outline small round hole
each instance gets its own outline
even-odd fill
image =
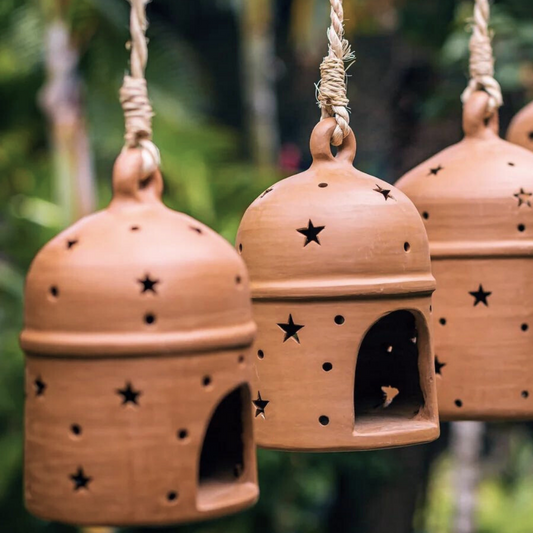
[[[429,308],[430,313],[434,312],[433,311],[433,308],[431,304]]]
[[[190,226],[190,229],[201,235],[202,233],[203,235],[203,232],[201,228],[193,226]]]
[[[334,320],[337,325],[343,325],[345,322],[345,318],[341,315],[337,315]]]
[[[454,402],[457,407],[460,408],[464,405],[463,404],[462,400],[458,399],[456,400],[454,401],[456,402]]]
[[[245,356],[241,354],[238,358],[238,362],[239,364],[243,364],[245,361]]]
[[[210,376],[204,376],[202,380],[202,383],[204,387],[208,387],[212,382],[212,380]]]
[[[333,367],[332,363],[328,362],[325,362],[322,366],[322,367],[325,372],[329,372],[331,371]]]
[[[170,502],[174,502],[177,500],[178,496],[177,492],[173,491],[171,491],[167,493],[167,500]]]
[[[323,415],[319,417],[319,421],[321,425],[326,426],[329,424],[329,417]]]
[[[524,224],[519,224],[517,228],[519,232],[524,232],[526,228]]]
[[[242,283],[242,279],[241,276],[237,275],[235,279],[236,284],[238,285]]]
[[[140,229],[140,227],[135,225],[136,226],[131,226],[130,229],[130,231],[134,231],[133,232],[141,230]]]
[[[529,392],[527,390],[523,390],[521,393],[522,398],[527,399],[529,396]]]
[[[529,327],[527,323],[523,323],[521,326],[521,330],[525,332],[528,331]]]
[[[515,165],[515,163],[513,162],[509,162],[508,165],[514,167]]]
[[[320,183],[319,186],[320,188],[324,188],[328,187],[328,183]]]
[[[429,213],[427,212],[423,212],[422,215],[425,220],[429,219]]]
[[[177,434],[178,439],[182,441],[186,440],[187,439],[189,434],[187,429],[180,429]]]
[[[262,350],[258,350],[257,355],[259,359],[263,359],[264,357],[264,352]]]
[[[49,290],[50,294],[53,298],[57,298],[59,295],[59,290],[57,286],[51,286]]]
[[[409,252],[411,248],[411,246],[409,242],[405,242],[404,245],[404,250],[405,252]]]
[[[239,247],[239,252],[242,252],[243,251],[243,247],[242,243],[240,243],[238,249]]]
[[[439,322],[442,326],[446,325],[447,322],[445,318],[441,318],[440,317]]]
[[[80,425],[76,424],[72,424],[70,428],[73,435],[78,436],[80,436],[82,432],[82,429]]]
[[[144,320],[146,324],[151,325],[155,323],[156,319],[155,315],[151,313],[149,313],[145,315]]]

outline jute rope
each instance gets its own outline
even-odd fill
[[[475,91],[482,90],[486,91],[489,95],[489,102],[487,110],[487,117],[492,116],[503,104],[503,99],[501,87],[494,77],[494,59],[492,45],[492,36],[489,30],[490,12],[489,0],[475,0],[474,15],[472,26],[472,36],[470,42],[470,80],[468,85],[462,96],[462,100],[464,104]]]
[[[331,25],[328,29],[327,33],[329,44],[329,53],[324,59],[320,67],[321,75],[321,80],[317,88],[317,97],[321,111],[321,119],[335,117],[337,125],[333,134],[331,143],[335,146],[340,146],[351,131],[350,127],[349,102],[347,95],[347,79],[346,72],[347,68],[346,63],[352,62],[354,58],[349,42],[344,37],[344,14],[342,0],[330,0],[331,6]]]
[[[127,148],[141,147],[143,151],[144,170],[147,175],[153,172],[160,166],[160,152],[152,141],[152,118],[154,114],[148,95],[145,72],[148,56],[146,33],[148,25],[146,15],[146,5],[151,0],[129,0],[131,7],[130,27],[131,39],[129,45],[131,52],[131,75],[126,75],[120,93],[120,101],[125,115],[125,143]]]

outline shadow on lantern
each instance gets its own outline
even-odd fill
[[[425,359],[429,360],[430,347],[428,329],[425,320],[421,315],[405,310],[400,310],[385,315],[372,325],[365,335],[358,354],[356,369],[354,393],[355,433],[374,433],[387,424],[390,428],[398,424],[403,429],[409,429],[409,421],[422,418],[425,404],[424,394],[420,382],[420,365]]]
[[[228,505],[228,498],[235,497],[238,502],[240,493],[239,485],[244,492],[248,489],[248,481],[247,469],[248,465],[253,464],[252,426],[251,411],[249,407],[251,403],[251,394],[248,385],[244,384],[235,389],[224,397],[214,411],[205,434],[200,458],[199,473],[198,506],[199,510],[206,510],[215,509],[223,505]]]

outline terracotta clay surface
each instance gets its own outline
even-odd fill
[[[405,195],[385,182],[357,171],[352,165],[357,146],[352,133],[333,158],[329,142],[336,123],[328,118],[318,125],[312,135],[311,146],[314,163],[308,171],[279,182],[264,192],[245,213],[237,238],[237,247],[249,268],[255,317],[259,331],[254,347],[255,371],[252,389],[256,438],[261,446],[275,449],[313,451],[358,450],[391,447],[431,441],[439,436],[430,325],[431,295],[436,285],[431,274],[427,238],[424,226],[415,208]]]
[[[533,325],[533,154],[498,137],[498,119],[495,115],[487,125],[484,121],[487,97],[484,93],[475,93],[464,108],[464,140],[438,154],[409,173],[398,182],[398,187],[412,199],[422,215],[429,235],[433,269],[437,284],[433,307],[435,323],[435,351],[440,415],[443,420],[497,420],[528,419],[533,416],[533,360],[531,356]]]
[[[514,118],[509,128],[507,135],[508,141],[521,146],[533,152],[533,102],[532,102],[520,111]]]
[[[214,232],[188,216],[170,210],[161,203],[162,181],[160,172],[142,180],[140,151],[128,150],[117,161],[114,173],[114,198],[108,209],[80,221],[47,244],[34,260],[27,278],[25,324],[20,343],[27,354],[26,389],[25,495],[29,511],[45,519],[77,524],[106,525],[165,524],[211,517],[243,509],[256,501],[258,494],[249,383],[251,375],[250,348],[254,335],[246,267],[230,245]]]

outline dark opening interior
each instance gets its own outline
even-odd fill
[[[235,390],[225,397],[219,405],[213,415],[206,433],[201,454],[199,476],[200,474],[200,487],[213,483],[236,483],[243,474],[245,466],[245,452],[244,448],[245,426],[243,422],[244,412],[250,402],[245,400],[249,393],[247,387],[243,386]]]
[[[354,397],[355,407],[355,427],[374,422],[413,419],[425,404],[421,388],[418,364],[419,354],[419,339],[414,315],[407,311],[396,311],[384,317],[374,324],[365,337],[360,349],[357,362]]]

